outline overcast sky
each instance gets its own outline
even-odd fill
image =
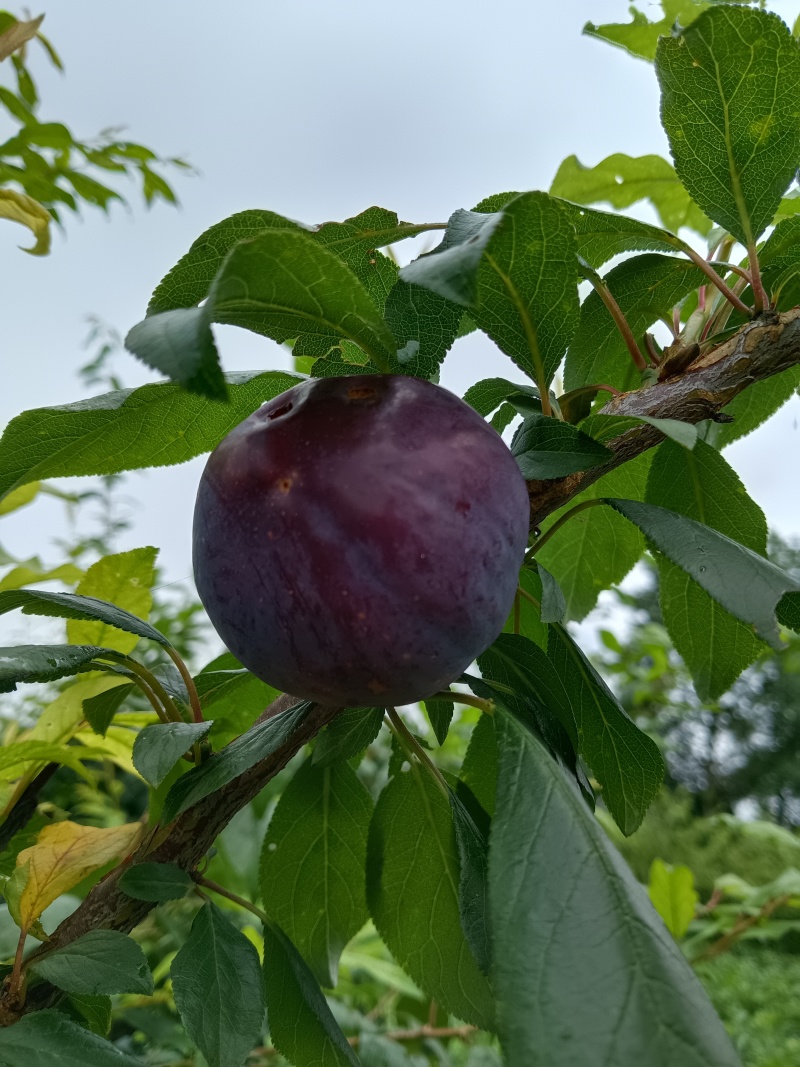
[[[65,76],[54,73],[34,48],[31,64],[41,89],[43,121],[63,121],[82,139],[108,126],[126,126],[126,135],[166,155],[184,154],[200,172],[198,177],[171,176],[182,204],[178,211],[160,203],[148,212],[130,190],[131,212],[115,204],[107,218],[95,210],[66,220],[66,235],[56,233],[51,257],[34,259],[15,249],[28,236],[17,226],[0,223],[0,261],[3,265],[1,426],[22,409],[77,400],[87,394],[74,372],[85,359],[86,314],[96,314],[123,333],[142,317],[155,284],[206,227],[243,208],[267,208],[311,224],[346,217],[378,203],[409,221],[436,221],[499,190],[547,188],[561,159],[574,152],[588,165],[613,152],[669,154],[658,120],[658,94],[653,68],[580,33],[584,21],[625,21],[628,5],[618,0],[571,0],[562,4],[522,0],[300,0],[215,3],[153,0],[118,5],[96,0],[52,0],[43,27],[66,62]],[[128,492],[139,501],[135,528],[119,547],[157,544],[170,581],[189,576],[192,503],[203,459],[186,465],[129,476]],[[794,400],[767,428],[725,452],[774,527],[784,534],[800,534],[800,494],[785,488],[795,482],[800,401]],[[4,520],[0,543],[13,554],[55,556],[48,543],[64,531],[61,508],[46,499]],[[499,374],[520,378],[512,364],[482,335],[459,341],[444,364],[442,383],[459,393],[478,378]],[[279,346],[240,330],[217,327],[218,344],[227,370],[289,366]],[[129,356],[116,363],[127,386],[156,377]],[[796,0],[770,5],[790,21],[798,10]]]

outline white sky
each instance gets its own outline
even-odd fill
[[[96,313],[123,333],[142,317],[155,284],[205,228],[240,209],[267,208],[309,223],[345,218],[375,203],[395,210],[407,221],[435,221],[496,191],[547,188],[560,161],[571,152],[590,165],[612,152],[669,154],[659,125],[656,79],[650,66],[580,34],[584,21],[625,21],[628,5],[618,0],[577,0],[547,4],[530,0],[336,0],[230,0],[226,5],[181,0],[110,4],[96,0],[52,0],[43,27],[65,59],[63,78],[38,56],[31,62],[44,101],[42,120],[62,121],[86,139],[105,127],[126,125],[126,135],[166,155],[185,154],[202,176],[171,175],[183,206],[177,211],[160,203],[148,213],[131,192],[131,213],[115,205],[108,220],[96,210],[66,221],[66,238],[56,234],[50,258],[32,258],[15,250],[28,236],[18,226],[0,224],[2,276],[2,379],[0,427],[22,409],[79,400],[86,392],[75,377],[89,313]],[[135,528],[119,547],[159,545],[169,581],[190,575],[190,533],[194,493],[204,459],[186,465],[129,476],[128,492],[140,501]],[[800,495],[785,488],[793,483],[800,401],[796,400],[759,433],[725,452],[774,526],[784,534],[800,534]],[[62,508],[45,499],[4,520],[0,542],[14,554],[56,558],[49,541],[64,532]],[[480,377],[518,373],[487,339],[475,335],[458,343],[444,364],[442,383],[459,393]],[[289,365],[279,346],[240,330],[216,328],[226,370]],[[153,380],[155,376],[130,357],[117,361],[127,386]],[[799,1],[780,0],[770,6],[792,21]]]

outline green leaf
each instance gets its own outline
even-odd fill
[[[607,503],[640,529],[656,548],[693,578],[700,586],[740,621],[749,624],[762,639],[776,648],[781,648],[775,617],[776,606],[785,592],[800,590],[800,582],[762,557],[713,529],[689,518],[650,504],[620,499],[607,499]]]
[[[154,291],[147,310],[148,316],[181,308],[192,308],[206,298],[216,275],[226,256],[238,241],[254,237],[271,228],[290,229],[302,229],[300,224],[269,211],[259,210],[247,210],[235,214],[211,227],[195,240],[189,250],[167,274]]]
[[[663,758],[656,743],[635,725],[590,662],[562,626],[552,626],[547,656],[555,671],[547,681],[537,680],[541,696],[553,710],[563,705],[564,693],[572,711],[577,729],[579,751],[603,787],[603,798],[618,827],[627,837],[637,829],[663,781],[665,770]],[[527,653],[541,661],[541,653],[532,645]],[[563,692],[559,691],[554,677],[560,678]]]
[[[462,929],[468,945],[482,973],[488,976],[491,963],[491,946],[488,908],[488,840],[478,827],[468,809],[456,793],[450,790],[449,797],[459,858],[459,909]]]
[[[230,397],[229,405],[210,402],[169,383],[152,384],[133,390],[122,390],[60,407],[31,409],[11,420],[0,439],[0,498],[16,487],[41,478],[101,474],[181,463],[212,449],[234,427],[263,403],[298,383],[299,376],[277,371],[227,374]]]
[[[602,1063],[646,1064],[650,1067],[742,1067],[700,984],[623,861],[576,790],[528,727],[503,712],[495,716],[500,762],[489,866],[491,925],[494,950],[492,979],[497,1001],[497,1025],[506,1063],[515,1067],[550,1067],[555,1064],[589,1067]]]
[[[5,1067],[59,1067],[94,1067],[141,1067],[141,1058],[123,1054],[113,1045],[55,1010],[43,1010],[26,1015],[15,1024],[0,1030],[0,1066]]]
[[[133,683],[122,683],[83,700],[82,705],[83,714],[93,731],[104,737],[117,711],[134,688]]]
[[[470,387],[464,395],[463,400],[485,418],[489,415],[509,396],[520,391],[524,387],[508,381],[502,378],[483,379]]]
[[[505,205],[501,213],[457,212],[451,219],[440,248],[400,270],[401,279],[429,288],[450,300],[469,306],[472,318],[523,371],[541,383],[550,381],[562,358],[576,326],[578,309],[575,234],[568,210],[545,193],[531,192],[519,195]]]
[[[621,215],[599,211],[561,200],[565,208],[570,214],[576,233],[578,254],[593,268],[598,268],[614,256],[624,252],[653,250],[671,252],[680,247],[681,242],[667,230]]]
[[[705,236],[713,225],[692,200],[669,162],[658,155],[632,157],[618,152],[604,159],[594,167],[586,167],[572,154],[561,163],[550,189],[551,195],[582,204],[604,202],[619,210],[643,200],[650,202],[667,230],[676,233],[684,225]]]
[[[368,919],[365,895],[365,871],[367,840],[373,804],[369,793],[346,761],[322,768],[306,760],[284,791],[270,822],[261,856],[261,896],[268,904],[270,917],[283,929],[305,959],[320,984],[331,988],[336,986],[340,953]]]
[[[622,581],[644,552],[644,538],[610,510],[594,506],[572,517],[536,554],[536,558],[554,575],[566,598],[569,618],[582,620],[595,605],[600,592]],[[639,498],[644,496],[651,456],[650,452],[644,454],[605,475],[541,525],[544,532],[571,507],[588,500],[610,495]],[[586,429],[595,436],[593,420],[589,420]]]
[[[225,401],[228,397],[228,391],[210,325],[213,305],[208,302],[201,307],[177,309],[149,316],[134,326],[125,337],[125,347],[146,365],[164,374],[172,381],[177,382],[190,392],[214,401]]]
[[[363,708],[345,708],[318,736],[313,753],[313,762],[324,767],[356,756],[372,743],[380,731],[384,716],[383,707]]]
[[[222,751],[214,754],[179,779],[172,787],[165,799],[161,822],[170,822],[182,812],[208,795],[216,791],[282,746],[304,719],[311,706],[308,702],[298,704],[262,722],[234,740]]]
[[[551,381],[575,332],[578,320],[578,306],[575,234],[568,213],[560,203],[543,192],[523,193],[504,209],[501,222],[493,233],[482,258],[478,275],[478,300],[471,313],[478,326],[526,373],[542,387]]]
[[[92,597],[112,604],[116,607],[141,619],[148,617],[152,604],[151,588],[155,578],[155,565],[158,549],[151,546],[103,556],[88,569],[75,590],[77,595]],[[138,641],[137,634],[121,630],[101,620],[94,621],[70,619],[67,623],[67,635],[69,642],[77,644],[95,644],[114,649],[125,654],[132,652]]]
[[[785,24],[773,13],[721,4],[706,11],[678,37],[661,37],[656,54],[656,70],[661,88],[661,115],[680,180],[703,211],[746,246],[751,246],[772,220],[800,160],[800,49]]]
[[[126,895],[135,899],[158,902],[180,899],[195,885],[189,874],[173,863],[142,862],[127,867],[118,880],[118,886]]]
[[[698,439],[698,430],[695,425],[675,419],[665,419],[634,415],[630,417],[639,422],[648,424],[659,430],[666,437],[684,448],[691,450],[695,447]]]
[[[135,768],[148,783],[155,788],[161,784],[175,765],[190,748],[207,734],[211,727],[211,720],[197,723],[186,723],[180,722],[158,723],[145,727],[139,731],[133,744],[132,757]]]
[[[131,993],[149,996],[153,993],[153,977],[142,949],[133,939],[118,931],[97,929],[87,932],[69,944],[33,962],[33,967],[40,978],[69,993],[84,994],[108,994]]]
[[[49,762],[60,763],[70,767],[82,776],[88,777],[80,761],[101,758],[107,755],[102,749],[93,749],[89,747],[58,744],[42,740],[23,740],[0,747],[0,772],[4,772],[4,777],[10,777],[10,772],[18,767],[21,775],[27,762]]]
[[[699,898],[694,886],[694,876],[689,868],[681,865],[675,866],[669,865],[657,858],[651,863],[648,891],[651,902],[674,938],[679,941],[684,937],[693,918]]]
[[[0,592],[0,614],[22,607],[24,614],[93,621],[154,641],[165,647],[171,647],[168,639],[160,632],[143,620],[107,601],[91,596],[26,589]]]
[[[340,258],[320,245],[309,235],[298,230],[273,229],[239,243],[232,249],[215,279],[207,301],[212,310],[213,321],[241,326],[282,342],[303,333],[330,339],[331,345],[342,337],[360,346],[379,367],[394,355],[396,345],[392,334],[365,288]]]
[[[434,376],[456,338],[463,313],[460,306],[427,289],[398,280],[388,294],[384,311],[385,318],[396,340],[397,356],[392,366],[400,372],[430,379]]]
[[[660,556],[659,563],[660,601],[664,624],[676,649],[688,667],[698,694],[704,700],[715,699],[728,690],[742,671],[765,649],[752,630],[727,611],[706,592],[680,567]],[[646,501],[701,522],[764,557],[767,545],[767,524],[761,509],[748,495],[738,476],[715,449],[700,441],[691,453],[670,441],[658,448],[651,466],[646,495]]]
[[[320,1067],[359,1067],[359,1062],[336,1022],[312,973],[289,939],[274,923],[266,923],[264,929],[264,977],[271,1038],[276,1048],[294,1065],[314,1064]]]
[[[462,766],[461,778],[490,817],[494,815],[497,774],[497,746],[493,718],[487,715],[482,715],[472,732]]]
[[[454,712],[454,704],[452,700],[433,700],[429,699],[423,703],[439,746],[443,745],[447,737]]]
[[[57,645],[22,645],[0,648],[0,694],[14,691],[19,683],[48,682],[76,674],[96,657],[110,654],[109,650],[93,646]]]
[[[527,416],[512,439],[511,450],[525,479],[554,479],[609,462],[614,456],[606,447],[570,424],[539,414]]]
[[[90,1031],[102,1037],[107,1037],[111,1029],[112,1017],[112,1003],[110,997],[102,995],[73,994],[68,997],[67,1003],[83,1021]]]
[[[538,563],[537,570],[541,585],[541,608],[540,617],[542,623],[563,623],[566,617],[567,605],[563,592],[554,577],[542,565]]]
[[[777,617],[780,623],[796,632],[800,633],[800,593],[786,593],[779,602],[776,612]]]
[[[588,22],[583,27],[583,33],[624,49],[631,55],[650,61],[654,61],[659,37],[663,35],[671,35],[676,22],[682,26],[686,26],[711,5],[700,0],[662,0],[664,17],[652,22],[634,6],[630,7],[632,22],[598,25]]]
[[[702,271],[689,261],[655,253],[646,253],[626,260],[609,271],[604,280],[626,319],[635,338],[641,339],[647,329],[663,316],[671,316],[672,308],[690,292],[707,280]],[[565,388],[571,390],[590,384],[601,382],[622,390],[639,387],[639,372],[611,315],[596,292],[592,291],[581,306],[579,325],[567,354],[564,376]]]
[[[175,1003],[188,1036],[200,1050],[211,1067],[241,1067],[262,1033],[265,1007],[263,983],[259,958],[254,945],[212,904],[207,904],[197,913],[187,939],[173,960],[170,971]]]
[[[394,777],[380,795],[370,827],[367,869],[367,898],[374,923],[391,952],[415,982],[448,1011],[485,1029],[492,1027],[493,1005],[491,991],[465,941],[459,910],[459,856],[449,801],[418,765],[412,764],[410,770]]]

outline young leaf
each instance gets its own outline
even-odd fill
[[[268,902],[270,916],[279,924],[306,960],[320,985],[332,988],[336,985],[339,959],[343,949],[369,918],[365,898],[365,870],[367,838],[373,805],[370,795],[346,761],[320,768],[307,759],[283,792],[270,822],[261,854],[261,898]]]
[[[539,414],[527,416],[512,439],[511,450],[525,479],[554,479],[609,462],[614,456],[604,445],[567,423]]]
[[[417,984],[453,1014],[483,1028],[492,1027],[493,1003],[491,991],[465,941],[459,910],[459,859],[452,815],[447,799],[420,767],[412,764],[410,771],[394,776],[379,798],[369,831],[367,871],[367,898],[374,923],[391,952]]]
[[[765,11],[720,4],[706,11],[678,36],[661,37],[656,54],[656,69],[662,93],[661,115],[680,180],[703,211],[749,248],[771,222],[800,160],[800,115],[796,103],[800,90],[800,50],[781,18]]]
[[[454,713],[454,702],[449,700],[428,700],[423,702],[428,717],[439,745],[443,745],[446,739]]]
[[[318,736],[312,756],[313,763],[324,767],[354,757],[364,750],[377,737],[383,722],[384,713],[381,707],[365,708],[345,708]]]
[[[482,974],[489,975],[491,963],[491,947],[488,908],[488,840],[475,823],[468,809],[456,793],[450,790],[449,795],[460,865],[459,882],[459,909],[463,933]]]
[[[708,593],[739,620],[750,625],[762,639],[776,648],[780,647],[775,614],[776,606],[785,592],[800,590],[800,581],[745,547],[705,525],[661,507],[630,500],[607,499],[607,503],[637,526],[664,555],[688,574]]]
[[[254,945],[212,904],[207,904],[196,914],[189,936],[173,960],[170,971],[175,1003],[188,1036],[196,1044],[211,1067],[241,1067],[262,1033],[265,1007],[263,983],[259,958]]]
[[[299,230],[273,229],[239,243],[231,250],[215,280],[208,297],[214,321],[241,326],[282,342],[301,333],[330,338],[333,345],[341,337],[356,343],[381,367],[394,355],[396,345],[390,330],[364,287],[340,258],[320,245],[309,235]]]
[[[147,310],[148,316],[180,308],[192,308],[206,298],[216,275],[226,256],[239,241],[254,237],[269,228],[292,229],[304,229],[300,224],[270,211],[262,210],[246,210],[235,214],[209,228],[195,240],[189,250],[167,274],[154,291]]]
[[[226,375],[231,401],[226,406],[188,393],[172,383],[150,384],[134,390],[122,390],[64,406],[32,409],[11,420],[0,438],[0,498],[18,486],[40,478],[102,474],[182,463],[214,448],[230,430],[265,402],[298,383],[299,376],[279,371],[237,373]]]
[[[648,328],[662,316],[670,315],[675,304],[706,280],[704,273],[688,260],[655,253],[647,253],[624,261],[609,271],[604,280],[626,319],[635,338],[640,339]],[[637,388],[639,374],[616,324],[597,293],[592,291],[581,306],[579,325],[567,354],[564,376],[565,389],[572,390],[591,383],[602,382],[619,389]]]
[[[105,828],[79,825],[68,820],[44,826],[34,845],[20,852],[17,858],[17,868],[28,865],[28,876],[20,897],[19,913],[22,926],[26,930],[51,903],[74,886],[90,873],[113,860],[119,860],[133,850],[142,833],[142,826],[138,823]]]
[[[754,661],[764,647],[749,627],[730,614],[677,565],[660,556],[659,561],[660,602],[664,624],[677,650],[687,664],[700,699],[716,699],[730,687],[742,671]],[[700,441],[692,453],[669,441],[658,449],[651,466],[646,495],[647,501],[702,522],[762,556],[767,552],[767,524],[761,509],[747,494],[737,475],[716,450]]]
[[[131,993],[149,996],[153,993],[153,979],[145,956],[139,945],[130,937],[117,931],[97,929],[89,931],[70,943],[40,959],[34,959],[32,966],[38,976],[68,993],[83,994],[108,994]]]
[[[108,654],[109,650],[94,646],[72,645],[23,645],[0,648],[0,693],[13,692],[19,683],[46,682],[76,674],[96,657]]]
[[[193,745],[207,734],[213,724],[210,720],[198,723],[157,723],[146,727],[139,731],[133,744],[132,758],[135,768],[148,783],[155,788],[161,784],[178,761]]]
[[[188,873],[172,863],[143,862],[130,866],[123,872],[118,881],[119,888],[127,895],[135,899],[159,902],[183,898],[194,883]]]
[[[189,391],[213,401],[227,401],[228,391],[211,328],[213,305],[208,302],[201,307],[181,308],[149,316],[134,326],[125,337],[125,347],[146,365],[160,372]]]
[[[490,912],[493,941],[493,987],[496,993],[498,1031],[507,1064],[519,1067],[570,1063],[570,1067],[592,1067],[619,1062],[622,1049],[626,1063],[663,1067],[685,1064],[694,1067],[740,1067],[740,1062],[705,993],[639,886],[576,790],[530,729],[503,711],[495,716],[500,758],[497,799],[489,861]]]
[[[76,594],[22,589],[0,593],[0,614],[22,607],[24,614],[59,617],[60,618],[97,621],[126,632],[155,641],[164,647],[169,647],[169,641],[162,633],[144,621],[115,605],[91,596],[80,596]]]
[[[310,969],[289,939],[277,925],[269,923],[264,926],[264,979],[271,1039],[279,1051],[296,1067],[313,1063],[325,1067],[360,1067],[359,1062],[336,1022],[326,1001]]]
[[[619,152],[604,159],[594,167],[586,167],[574,155],[566,158],[560,165],[550,189],[551,195],[582,204],[605,202],[617,210],[624,209],[642,200],[650,202],[667,230],[676,234],[681,227],[686,226],[705,236],[711,229],[711,222],[700,210],[688,194],[670,163],[658,155],[632,157]]]
[[[579,750],[603,787],[603,798],[616,823],[627,837],[639,827],[650,804],[661,786],[665,770],[663,759],[656,743],[635,725],[597,672],[563,627],[553,625],[548,648],[548,657],[564,689],[577,726]],[[551,674],[551,699],[561,703],[562,697]],[[528,652],[541,658],[539,651],[532,645]],[[536,682],[544,688],[542,678]]]
[[[147,618],[152,605],[151,589],[155,576],[155,565],[158,549],[151,546],[103,556],[88,569],[75,590],[77,595],[88,596],[108,602],[118,608],[140,618]],[[137,637],[129,631],[123,631],[102,621],[86,621],[71,619],[67,622],[67,636],[70,643],[100,645],[127,654],[132,652],[137,643]]]
[[[83,714],[93,731],[104,737],[117,711],[134,688],[133,683],[121,683],[113,686],[83,700],[82,704]]]
[[[569,618],[580,620],[593,608],[601,591],[621,581],[639,559],[644,549],[644,538],[610,510],[594,506],[572,517],[535,556],[556,578],[567,600]],[[544,532],[572,506],[578,503],[612,494],[635,498],[643,498],[652,453],[644,454],[605,475],[541,525]],[[592,434],[593,421],[589,421],[586,429]]]
[[[206,796],[222,787],[282,746],[305,717],[311,705],[307,702],[298,704],[266,720],[235,739],[223,750],[214,754],[198,767],[194,768],[175,782],[165,799],[161,822],[167,823]]]
[[[657,858],[651,863],[648,891],[651,902],[674,938],[679,941],[684,937],[694,917],[699,898],[694,886],[694,878],[690,868],[681,865],[675,866],[665,864],[662,860]]]
[[[110,1043],[57,1011],[49,1009],[25,1015],[15,1025],[0,1029],[0,1065],[6,1067],[66,1067],[141,1067],[141,1057],[127,1055]]]

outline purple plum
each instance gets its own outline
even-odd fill
[[[452,683],[498,635],[511,609],[527,543],[529,507],[526,484],[509,449],[495,431],[470,407],[446,389],[414,377],[375,374],[306,380],[267,403],[230,432],[211,455],[200,482],[194,518],[193,555],[197,589],[213,624],[230,651],[255,675],[281,691],[330,705],[402,705],[428,697]]]

